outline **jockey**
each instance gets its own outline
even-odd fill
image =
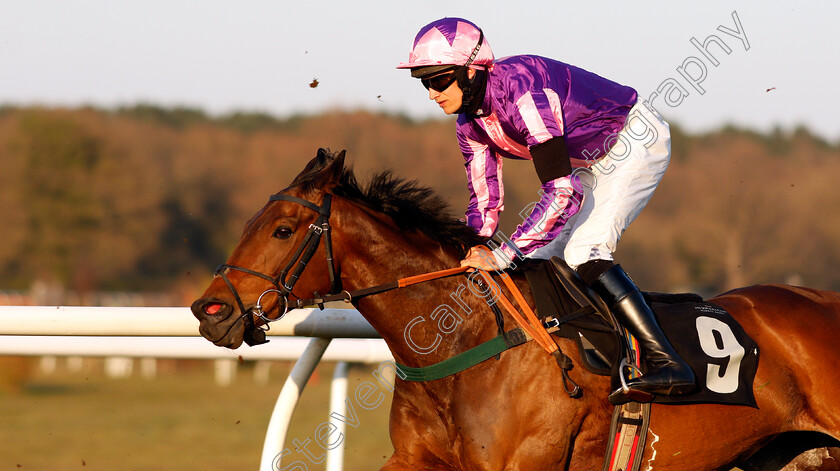
[[[680,395],[695,390],[695,376],[669,343],[638,288],[612,256],[621,234],[645,206],[666,169],[670,158],[670,128],[660,115],[639,101],[635,90],[569,64],[534,55],[517,55],[496,60],[481,28],[461,18],[443,18],[424,26],[415,37],[408,61],[397,66],[419,79],[445,114],[458,114],[456,129],[458,142],[464,157],[471,199],[466,212],[466,222],[482,236],[494,236],[503,204],[502,158],[532,160],[541,183],[540,198],[527,218],[517,228],[509,243],[495,249],[491,262],[484,247],[472,247],[460,265],[487,270],[506,268],[519,256],[543,259],[560,256],[606,301],[617,318],[640,343],[643,359],[642,376],[628,381],[629,393],[617,388],[610,396],[610,402],[650,401],[655,394]]]

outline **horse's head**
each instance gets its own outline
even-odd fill
[[[202,297],[193,303],[192,310],[200,322],[200,334],[218,345],[237,349],[245,340],[250,346],[264,341],[263,325],[282,316],[287,309],[317,305],[325,299],[350,299],[360,307],[359,296],[350,294],[356,288],[441,269],[455,267],[468,248],[486,242],[473,229],[449,214],[448,205],[430,189],[394,176],[388,171],[375,173],[366,185],[359,185],[351,169],[344,167],[344,152],[333,155],[321,149],[288,188],[272,196],[269,201],[246,225],[239,243],[226,263],[218,268],[215,277]],[[336,255],[332,256],[332,241],[336,245]]]
[[[264,333],[260,326],[283,315],[289,307],[290,299],[297,299],[319,291],[323,294],[341,289],[333,262],[327,252],[331,249],[329,223],[331,196],[326,190],[336,183],[344,168],[344,152],[334,155],[321,149],[287,189],[275,194],[246,224],[240,240],[227,262],[219,267],[213,280],[203,296],[192,304],[191,309],[200,322],[200,334],[217,345],[236,349],[245,341],[250,345],[264,342]],[[316,250],[322,245],[328,250]],[[304,271],[308,264],[313,267]]]

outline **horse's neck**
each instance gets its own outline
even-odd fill
[[[355,302],[359,310],[387,342],[397,362],[412,367],[427,366],[448,359],[498,335],[496,320],[485,298],[479,297],[463,275],[418,284],[363,298]],[[456,256],[422,238],[414,239],[389,226],[362,222],[363,217],[357,217],[355,223],[342,226],[342,243],[351,243],[352,253],[343,250],[341,262],[343,280],[347,289],[360,289],[405,277],[457,266],[459,261]],[[606,391],[605,379],[585,372],[580,362],[576,344],[572,340],[557,338],[558,347],[572,359],[576,367],[575,381],[584,389]],[[547,354],[530,357],[538,361],[527,368],[542,368],[554,386],[558,404],[570,404],[559,399],[565,397],[558,367],[552,356]],[[419,383],[434,402],[445,403],[450,393],[448,381]],[[504,372],[515,377],[512,381],[526,389],[532,381],[524,369]],[[532,300],[531,289],[521,277],[514,277],[528,302]],[[505,314],[505,331],[518,327],[509,314]],[[508,355],[528,355],[527,349],[519,348],[504,353]]]
[[[356,303],[359,310],[387,342],[397,360],[410,366],[423,366],[443,360],[472,346],[483,331],[495,326],[492,315],[483,315],[487,308],[468,290],[466,277],[457,276],[422,283],[363,298]],[[458,266],[459,261],[455,254],[423,236],[402,234],[396,227],[368,219],[377,216],[363,211],[349,224],[343,224],[341,234],[342,244],[353,249],[342,251],[341,260],[342,281],[346,289],[360,289],[393,281],[398,279]]]

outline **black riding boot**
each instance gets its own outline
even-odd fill
[[[617,405],[632,401],[641,402],[651,402],[654,395],[681,395],[689,393],[696,389],[695,376],[692,370],[678,355],[660,328],[653,313],[639,290],[620,265],[614,265],[596,279],[592,287],[605,301],[621,324],[637,339],[641,348],[642,376],[627,381],[629,392],[619,388],[611,393],[609,397],[610,402]]]

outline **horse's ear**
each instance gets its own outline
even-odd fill
[[[330,188],[334,186],[339,182],[341,174],[344,170],[345,160],[345,155],[346,151],[343,150],[336,154],[330,154],[325,152],[328,158],[323,169],[319,171],[313,180],[314,187],[325,188]],[[323,149],[319,150],[319,154]]]
[[[333,160],[331,164],[326,168],[324,173],[329,173],[330,180],[337,183],[345,167],[345,160],[346,150],[342,150],[337,154],[335,155]]]
[[[344,150],[334,155],[326,149],[319,149],[317,155],[307,164],[303,170],[294,180],[291,186],[295,186],[299,184],[304,184],[311,187],[322,188],[328,187],[337,183],[344,168],[346,151]]]

